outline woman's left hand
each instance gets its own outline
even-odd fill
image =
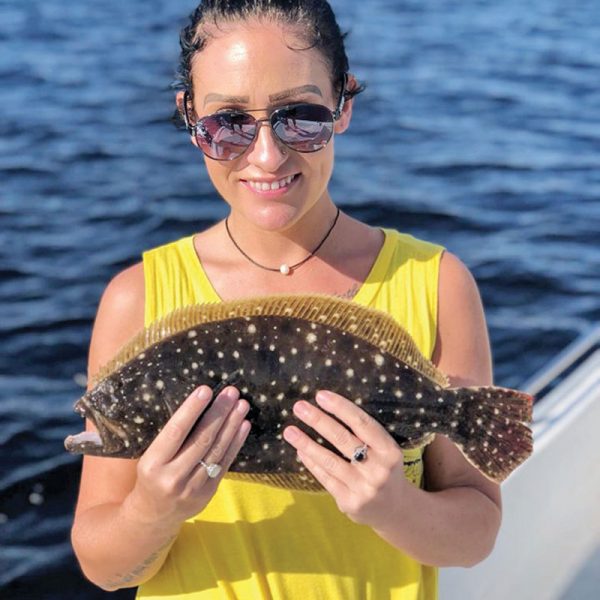
[[[367,457],[361,462],[349,462],[316,442],[298,428],[291,425],[284,430],[284,438],[295,448],[303,464],[334,498],[339,509],[355,522],[368,525],[376,529],[389,520],[391,512],[399,509],[404,492],[410,484],[404,475],[402,450],[382,425],[353,402],[334,392],[321,390],[316,394],[316,401],[323,410],[305,401],[299,401],[294,406],[294,414],[340,451],[343,456],[352,459],[355,451],[365,443],[367,447]],[[349,430],[329,415],[334,416],[347,426]]]

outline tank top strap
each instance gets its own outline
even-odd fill
[[[443,246],[416,238],[412,235],[389,228],[383,228],[386,238],[385,247],[387,261],[376,261],[369,279],[377,285],[376,290],[371,294],[367,305],[387,312],[408,331],[424,356],[430,360],[435,345],[437,325],[438,285],[440,260],[444,250]]]
[[[219,302],[220,299],[202,268],[193,243],[193,234],[146,251],[142,253],[144,271],[145,287],[145,326],[148,326],[157,319],[180,307],[197,303]]]

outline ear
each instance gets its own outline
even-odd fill
[[[340,118],[335,122],[334,131],[337,135],[343,133],[349,127],[352,115],[353,103],[353,99],[345,100]],[[348,73],[346,88],[348,90],[355,90],[359,85],[354,75],[350,73]]]
[[[185,121],[185,113],[186,115],[184,104],[184,91],[179,90],[176,95],[176,103],[177,109],[183,121]],[[192,107],[188,105],[187,115],[191,118],[193,118],[192,112]],[[191,143],[197,147],[198,145],[196,140],[194,136],[190,136]]]

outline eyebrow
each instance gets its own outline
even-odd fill
[[[323,97],[320,88],[311,84],[310,84],[288,89],[269,96],[271,102],[279,101],[286,98],[304,93],[313,93]],[[210,102],[227,102],[241,104],[246,104],[250,101],[248,96],[233,96],[214,93],[210,93],[205,96],[204,102],[204,106]]]

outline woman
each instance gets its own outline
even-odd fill
[[[230,207],[228,218],[197,234],[145,252],[142,261],[118,274],[104,291],[96,317],[89,354],[90,378],[133,334],[179,305],[270,294],[327,293],[385,310],[406,327],[422,351],[457,385],[492,384],[490,350],[480,298],[472,276],[460,260],[439,246],[393,230],[370,227],[338,211],[328,191],[334,156],[334,137],[349,128],[355,96],[362,88],[348,70],[343,37],[325,0],[214,0],[200,4],[182,35],[181,79],[184,89],[177,94],[177,105],[194,145],[201,149],[212,184]],[[326,491],[320,493],[298,492],[229,479],[225,473],[243,444],[251,425],[244,418],[249,406],[234,386],[224,389],[208,409],[212,391],[204,385],[189,396],[139,461],[85,457],[72,541],[84,573],[104,590],[138,586],[140,598],[436,598],[438,566],[476,564],[491,552],[501,519],[500,489],[472,468],[449,440],[439,436],[425,448],[402,452],[386,431],[347,398],[326,391],[316,395],[317,406],[297,401],[293,412],[349,459],[363,443],[368,451],[362,462],[338,458],[295,427],[287,427],[283,435]],[[332,416],[349,425],[349,433]]]

